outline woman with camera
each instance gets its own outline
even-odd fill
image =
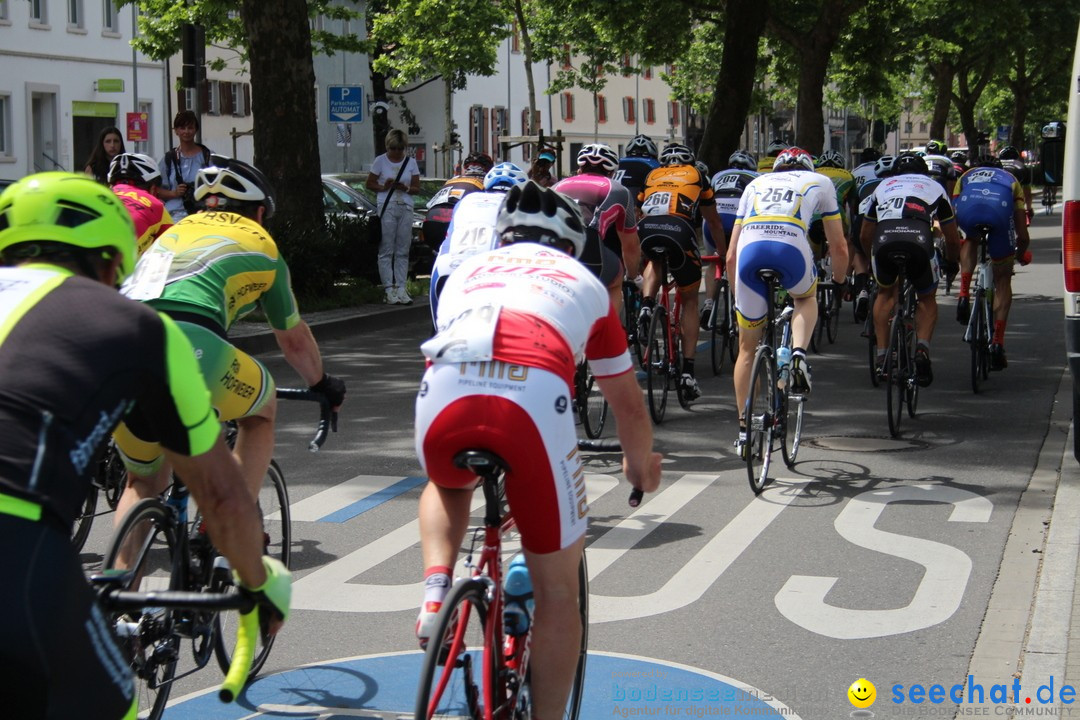
[[[196,210],[193,195],[195,178],[199,170],[209,165],[211,151],[206,146],[196,142],[194,138],[199,128],[198,119],[192,110],[182,110],[176,114],[173,125],[173,129],[179,140],[179,145],[170,149],[159,162],[162,178],[157,194],[174,220],[178,221]]]

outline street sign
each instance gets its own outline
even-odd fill
[[[102,93],[119,92],[124,92],[124,80],[121,78],[106,78],[102,79],[97,79],[94,83],[94,89],[98,92]]]
[[[333,122],[364,122],[364,91],[362,86],[328,86],[328,121]]]

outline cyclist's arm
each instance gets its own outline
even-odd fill
[[[735,224],[729,240],[726,255],[725,262],[728,269],[729,281],[732,286],[732,290],[734,290],[734,268],[736,268],[736,262],[738,242],[741,234],[741,222],[737,220]]]
[[[647,492],[658,490],[661,476],[661,454],[653,451],[652,423],[646,411],[642,393],[633,371],[629,370],[618,375],[596,378],[600,388],[615,416],[618,437],[623,449],[623,470],[629,482],[635,487]]]
[[[322,379],[324,374],[322,358],[316,341],[307,323],[301,320],[297,324],[286,330],[273,329],[275,338],[286,360],[301,376],[308,386],[316,385]]]
[[[960,247],[962,242],[959,233],[955,219],[951,219],[940,223],[940,227],[946,241],[946,246],[945,259],[950,262],[958,262],[960,255]]]
[[[718,254],[722,253],[722,248],[726,235],[718,213],[714,204],[700,205],[701,214],[707,225],[714,242],[718,250]]]
[[[628,277],[632,279],[641,274],[642,270],[640,243],[639,235],[636,228],[627,230],[618,227],[617,232],[619,237],[622,251],[622,255],[626,273]]]
[[[871,258],[871,248],[876,226],[876,221],[865,215],[861,227],[859,241],[862,247],[865,257]]]
[[[847,242],[845,240],[842,219],[837,215],[823,218],[823,225],[829,249],[832,265],[833,281],[837,284],[843,284],[846,280],[846,273],[849,259]],[[836,278],[837,273],[841,274],[840,279]]]

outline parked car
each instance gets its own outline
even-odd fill
[[[1080,416],[1080,28],[1078,28],[1077,41],[1069,86],[1068,124],[1060,130],[1064,133],[1063,189],[1062,254],[1064,269],[1064,311],[1065,343],[1068,363],[1073,383],[1073,414],[1074,456],[1080,461],[1080,428],[1077,423]]]
[[[420,190],[414,197],[414,235],[422,233],[422,223],[427,210],[427,205],[430,200],[447,181],[440,179],[422,179],[420,183]],[[376,194],[366,187],[367,173],[342,173],[324,175],[324,184],[328,178],[348,188],[366,199],[370,207],[375,208]],[[434,254],[438,251],[437,245],[430,248]]]
[[[351,174],[339,175],[322,175],[324,209],[327,219],[338,224],[352,225],[351,221],[356,221],[357,231],[361,236],[354,247],[346,247],[343,264],[350,272],[378,283],[377,256],[379,241],[381,234],[374,194],[362,187],[365,176]],[[421,231],[423,215],[415,212],[413,222],[413,238],[410,254],[410,276],[429,274],[435,255],[424,242]],[[357,182],[363,190],[353,187],[354,178],[362,178]]]

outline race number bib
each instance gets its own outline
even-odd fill
[[[438,205],[447,203],[454,199],[455,197],[453,193],[454,188],[448,187],[443,187],[429,201],[426,206],[429,210],[430,209]]]
[[[470,362],[475,361],[484,362],[493,360],[494,336],[502,306],[490,304],[467,309],[439,326],[437,334],[421,345],[421,350],[427,359],[435,364]]]
[[[160,297],[166,284],[174,255],[171,251],[146,253],[136,265],[135,272],[125,282],[121,288],[121,293],[131,299],[143,301]]]
[[[642,205],[642,212],[646,215],[661,215],[668,214],[671,201],[671,193],[667,192],[654,192],[646,198]]]

